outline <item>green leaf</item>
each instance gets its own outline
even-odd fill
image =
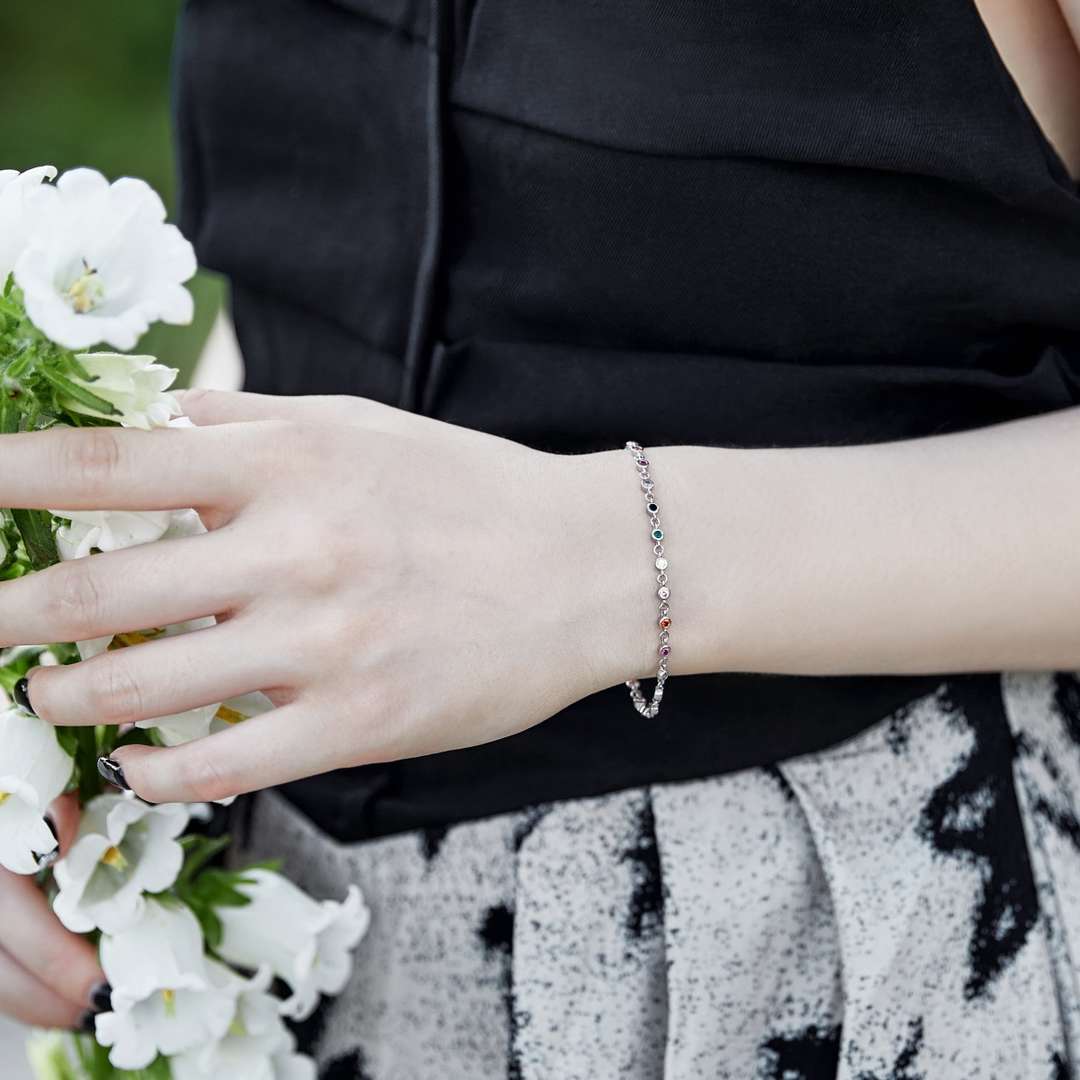
[[[209,862],[228,847],[232,838],[226,834],[216,838],[195,834],[181,838],[180,842],[185,851],[184,862],[177,880],[177,885],[181,886],[189,884]]]
[[[62,373],[44,365],[39,369],[42,376],[60,392],[64,397],[106,415],[121,415],[121,410],[117,409],[112,403],[88,390],[80,384],[75,382]]]
[[[52,518],[47,510],[12,509],[12,516],[22,538],[29,560],[36,571],[60,562],[52,529]]]
[[[69,353],[66,357],[68,365],[75,374],[81,379],[86,382],[92,382],[100,380],[100,376],[90,373],[74,353]]]

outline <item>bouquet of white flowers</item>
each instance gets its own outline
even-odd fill
[[[121,728],[52,726],[27,708],[25,675],[35,665],[76,663],[108,649],[132,647],[157,637],[196,631],[215,622],[210,616],[178,625],[130,628],[126,633],[86,641],[27,645],[0,651],[0,685],[8,698],[0,713],[0,865],[17,874],[36,874],[66,928],[93,937],[112,993],[108,1009],[96,1016],[96,1034],[41,1032],[32,1037],[28,1056],[42,1080],[103,1080],[114,1077],[186,1080],[313,1080],[314,1064],[298,1052],[285,1020],[306,1018],[322,994],[340,993],[349,977],[351,952],[366,930],[369,915],[355,885],[342,901],[314,901],[269,865],[225,870],[218,859],[229,841],[188,827],[210,817],[206,805],[151,805],[104,783],[97,762],[125,742],[176,745],[247,719],[272,706],[260,693]],[[169,389],[177,373],[149,356],[86,349],[102,345],[130,351],[153,322],[185,323],[192,317],[192,297],[184,285],[197,269],[193,249],[166,217],[160,197],[139,179],[108,181],[94,170],[76,169],[56,179],[56,169],[0,173],[0,434],[59,426],[119,425],[144,429],[190,424]],[[0,509],[0,580],[9,580],[72,559],[206,530],[194,509],[139,512],[4,509]],[[47,812],[51,802],[68,790],[77,793],[82,813],[77,837],[61,858]]]

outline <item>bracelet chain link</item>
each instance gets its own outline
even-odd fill
[[[669,602],[668,565],[663,542],[665,535],[659,519],[659,506],[653,493],[654,485],[650,471],[650,464],[641,445],[629,440],[624,447],[633,457],[638,473],[650,527],[650,537],[653,542],[654,567],[657,571],[656,582],[658,641],[658,665],[655,688],[651,700],[647,700],[642,692],[639,680],[627,680],[626,684],[634,707],[643,717],[652,718],[658,715],[668,675],[668,662],[670,654],[670,631],[671,619]]]

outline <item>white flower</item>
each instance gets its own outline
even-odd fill
[[[73,373],[71,380],[113,405],[119,412],[119,422],[123,427],[148,429],[170,426],[170,420],[179,416],[180,407],[175,395],[167,393],[179,371],[159,363],[154,356],[107,352],[77,353],[76,358],[93,378],[88,381]],[[106,419],[116,419],[117,415],[96,409],[74,398],[61,395],[60,402],[68,411]]]
[[[272,703],[262,692],[254,692],[219,703],[193,709],[179,714],[138,721],[135,726],[144,729],[156,729],[163,745],[171,747],[180,745],[226,729],[231,726],[273,709]]]
[[[0,170],[0,289],[2,289],[25,247],[36,222],[36,216],[28,203],[27,195],[39,187],[43,181],[53,179],[58,171],[53,166],[41,166],[22,173],[12,170]]]
[[[108,533],[108,541],[120,548],[135,545],[155,539],[171,539],[203,534],[206,530],[195,510],[186,509],[165,512],[168,523],[160,536],[153,537],[160,523],[153,512],[104,511],[96,512],[49,510],[56,517],[78,516],[79,521],[63,541],[58,538],[58,551],[64,560],[85,557]],[[81,659],[85,660],[104,652],[115,641],[116,647],[137,644],[163,635],[172,636],[214,625],[216,621],[212,615],[166,627],[88,639],[77,642]],[[102,533],[86,542],[88,537],[81,532],[85,526],[90,531],[100,527]],[[136,523],[131,518],[142,519]]]
[[[102,551],[113,551],[160,539],[168,529],[172,516],[172,511],[130,511],[50,510],[54,516],[67,519],[69,523],[60,526],[55,535],[58,551],[63,561],[85,557],[94,549]]]
[[[215,909],[224,931],[217,953],[230,962],[253,970],[265,964],[291,987],[292,995],[280,1006],[283,1014],[294,1019],[305,1019],[315,1009],[319,994],[338,994],[344,987],[352,970],[351,953],[366,931],[371,917],[357,885],[351,885],[344,902],[316,901],[283,876],[264,869],[255,869],[243,875],[252,881],[237,888],[251,899],[250,905]]]
[[[193,312],[192,297],[182,284],[195,274],[196,262],[192,247],[175,226],[165,224],[166,210],[159,196],[143,181],[124,177],[111,184],[99,173],[88,168],[66,171],[54,185],[42,185],[25,196],[25,204],[35,217],[33,231],[14,266],[16,281],[23,290],[25,306],[33,323],[54,342],[70,349],[84,349],[103,341],[120,350],[131,350],[152,322],[189,323]]]
[[[51,802],[63,792],[72,774],[73,760],[60,746],[54,729],[49,723],[16,707],[9,707],[0,713],[0,865],[17,874],[32,874],[38,869],[36,856],[54,851],[58,842],[43,818]]]
[[[277,1000],[266,991],[272,977],[269,969],[264,967],[251,980],[243,980],[223,965],[208,961],[214,983],[228,988],[236,995],[236,1009],[231,1025],[222,1040],[186,1051],[169,1059],[173,1080],[217,1080],[224,1077],[234,1077],[246,1080],[315,1080],[316,1070],[312,1060],[295,1052],[295,1040],[281,1019]]]
[[[117,935],[103,935],[100,945],[100,962],[112,989],[112,1011],[96,1016],[96,1033],[99,1044],[112,1048],[108,1058],[116,1068],[133,1070],[147,1067],[159,1053],[170,1056],[223,1037],[232,1022],[235,1010],[235,995],[213,983],[204,950],[200,926],[189,909],[175,902],[167,904],[148,898],[139,920]]]
[[[35,1080],[76,1080],[80,1073],[75,1064],[74,1049],[74,1038],[70,1033],[54,1030],[35,1030],[26,1041],[26,1056]]]
[[[75,933],[86,933],[96,929],[116,934],[136,921],[142,913],[145,902],[142,894],[162,891],[173,886],[183,862],[183,851],[177,839],[189,822],[189,811],[181,804],[148,805],[129,794],[103,794],[84,807],[76,841],[66,855],[54,865],[54,876],[59,889],[53,908],[61,922]]]

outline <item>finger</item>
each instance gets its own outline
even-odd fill
[[[143,799],[152,803],[213,801],[314,775],[340,766],[340,738],[326,729],[312,709],[298,701],[267,712],[229,729],[177,747],[161,748],[132,745],[115,750],[112,758],[121,766],[126,783]]]
[[[66,854],[75,840],[78,830],[81,814],[77,795],[73,792],[62,796],[51,803],[48,812],[57,835],[60,856]]]
[[[457,443],[492,443],[497,437],[363,398],[337,395],[284,396],[194,388],[176,393],[184,413],[197,425],[221,425],[249,421],[289,420],[317,424],[328,427],[345,424],[385,433],[453,441]]]
[[[432,434],[434,429],[461,430],[420,415],[364,398],[341,395],[318,395],[286,396],[194,388],[176,393],[185,414],[198,426],[208,426],[250,421],[288,420],[328,425],[349,424],[392,433],[409,434],[422,430]]]
[[[17,876],[3,871],[1,900],[4,924],[0,936],[12,958],[39,981],[80,1011],[88,1007],[93,989],[105,980],[94,949],[86,939],[65,929],[53,913],[44,894],[32,878]]]
[[[161,429],[148,432],[114,427],[71,428],[57,427],[44,431],[9,434],[0,439],[0,505],[19,508],[116,509],[166,509],[237,504],[248,489],[245,476],[262,471],[254,458],[252,433],[240,424],[221,427]]]
[[[229,610],[248,601],[256,586],[254,569],[229,557],[235,546],[235,534],[228,527],[200,536],[169,539],[56,564],[43,571],[0,583],[0,642],[11,645],[28,642],[83,641],[108,634],[163,626]]]
[[[270,655],[270,651],[251,647],[251,634],[243,619],[104,652],[86,661],[70,665],[36,667],[30,674],[28,695],[37,715],[57,725],[116,725],[168,716],[244,694],[256,687],[278,684],[286,674],[280,656]]]
[[[87,1006],[80,1007],[73,1004],[37,979],[5,952],[0,949],[0,1012],[24,1024],[45,1028],[75,1028]]]

